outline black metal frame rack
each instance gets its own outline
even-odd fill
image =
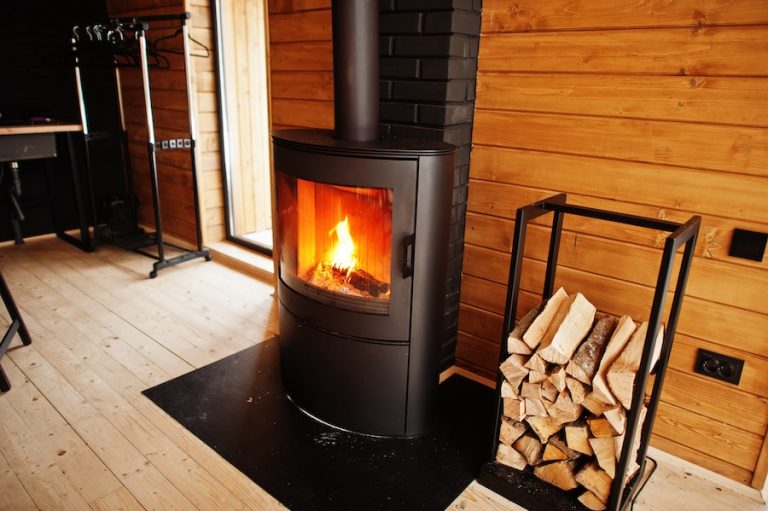
[[[649,319],[649,324],[639,369],[634,384],[631,406],[627,416],[626,432],[607,507],[609,511],[624,511],[633,503],[646,480],[646,454],[674,337],[701,221],[700,216],[693,216],[684,224],[567,204],[565,194],[559,194],[521,208],[517,210],[501,344],[499,363],[507,359],[506,336],[514,327],[520,287],[527,225],[533,220],[549,213],[553,213],[547,263],[542,298],[548,298],[553,294],[563,222],[567,214],[668,232],[665,241]],[[537,510],[586,509],[574,498],[555,487],[540,481],[529,472],[516,470],[489,460],[483,467],[478,482],[533,511]],[[677,251],[684,246],[684,250],[664,334],[660,355],[655,367],[651,367],[654,345],[660,327]],[[500,391],[503,374],[497,372],[497,405],[492,448],[490,459],[494,460],[499,437],[502,403]],[[639,447],[636,460],[640,468],[628,481],[626,476],[638,427],[641,426]],[[647,402],[647,412],[644,423],[640,424],[642,407],[648,376],[652,373],[656,375],[653,387]]]
[[[212,258],[207,248],[203,248],[197,174],[196,145],[197,126],[194,111],[191,69],[188,20],[190,16],[189,11],[177,14],[139,17],[117,18],[110,19],[110,26],[121,32],[129,30],[138,41],[139,49],[139,66],[141,70],[147,129],[147,146],[155,228],[154,232],[121,238],[117,235],[111,240],[114,244],[156,260],[149,274],[149,278],[155,278],[160,270],[184,262],[201,257],[208,261]],[[150,29],[150,23],[162,21],[178,21],[183,39],[183,54],[189,125],[189,137],[156,141],[150,84],[149,64],[146,32]],[[196,238],[196,247],[190,250],[164,241],[157,169],[157,151],[188,150],[191,158],[192,185],[195,216]],[[86,146],[86,160],[87,174],[91,176],[88,144],[93,139],[88,130],[79,63],[75,58],[77,88]],[[118,67],[116,63],[115,74],[123,135],[124,158],[127,162],[125,142],[126,136]],[[166,257],[166,245],[182,253],[173,257]],[[133,186],[128,176],[126,182],[131,201]],[[77,41],[73,38],[73,50],[77,52]],[[95,209],[94,205],[94,224],[98,224]],[[149,247],[155,247],[156,253],[148,251]],[[103,40],[110,41],[108,36]]]

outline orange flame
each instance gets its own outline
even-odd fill
[[[337,239],[337,242],[333,250],[332,257],[332,266],[338,270],[347,273],[355,268],[357,261],[355,257],[356,247],[350,233],[348,219],[346,216],[343,221],[339,222],[336,226],[329,231],[328,235],[331,236],[335,231]]]

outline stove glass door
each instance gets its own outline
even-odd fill
[[[310,181],[277,171],[277,185],[279,213],[280,278],[293,290],[321,303],[329,304],[342,309],[371,314],[389,315],[392,256],[393,189],[361,186],[346,186]]]

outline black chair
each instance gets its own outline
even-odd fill
[[[11,324],[0,342],[0,360],[3,357],[15,334],[18,332],[23,344],[28,346],[32,342],[27,329],[21,317],[8,287],[1,273],[0,274],[0,294],[9,314],[11,320]],[[11,383],[0,365],[0,392],[8,392],[11,388]]]

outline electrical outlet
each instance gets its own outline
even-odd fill
[[[697,355],[694,372],[730,383],[738,385],[744,364],[743,360],[738,359],[699,348]]]

